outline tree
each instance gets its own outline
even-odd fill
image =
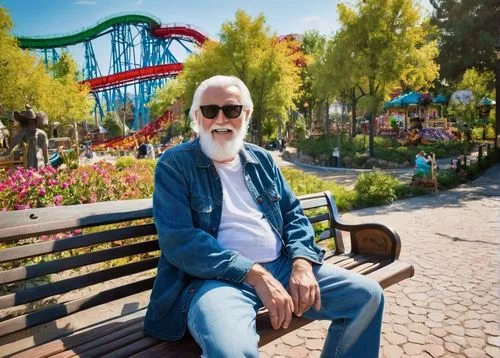
[[[302,109],[304,113],[308,118],[306,127],[311,131],[313,126],[313,110],[317,107],[325,100],[322,83],[321,84],[322,75],[320,72],[320,66],[323,60],[326,46],[326,37],[321,35],[318,31],[314,30],[310,31],[306,31],[302,38],[302,50],[306,57],[306,65],[301,69],[302,91],[302,95],[298,102],[298,107]]]
[[[75,123],[88,117],[91,110],[91,101],[89,97],[89,90],[87,86],[82,85],[78,82],[79,74],[76,63],[69,53],[63,52],[58,61],[48,69],[52,75],[53,79],[50,84],[52,92],[45,103],[43,108],[48,112],[49,117],[62,123]]]
[[[400,80],[408,66],[416,63],[415,68],[422,68],[415,60],[415,54],[422,52],[426,45],[432,47],[428,40],[429,31],[431,27],[421,19],[420,9],[410,0],[362,0],[357,3],[355,8],[342,3],[338,5],[339,17],[341,27],[337,35],[340,43],[345,50],[347,66],[350,72],[340,67],[340,73],[350,73],[354,81],[352,87],[362,88],[362,92],[366,93],[369,97],[370,135],[369,146],[370,156],[373,156],[374,117],[379,106],[392,86]],[[429,74],[425,79],[430,83],[436,78],[437,72],[435,67],[428,72],[434,72],[434,76]],[[432,59],[432,54],[437,52],[426,49],[426,60]]]
[[[495,98],[495,74],[491,71],[487,71],[480,73],[474,68],[465,71],[460,82],[456,85],[457,89],[466,89],[472,91],[473,95],[473,100],[469,103],[450,104],[448,110],[450,114],[459,119],[460,122],[465,123],[471,128],[475,126],[483,126],[483,135],[485,134],[489,119],[478,116],[478,104],[484,97]]]
[[[112,137],[116,137],[122,135],[123,135],[123,124],[117,114],[113,112],[107,112],[105,115],[103,122],[103,127],[107,130],[108,130]]]
[[[500,28],[497,23],[500,16],[500,8],[498,0],[429,0],[435,10],[432,16],[432,23],[438,27],[440,31],[439,49],[440,53],[437,60],[441,67],[441,79],[445,80],[450,84],[457,84],[466,70],[475,67],[478,71],[495,70],[495,58],[494,47],[500,36]]]
[[[233,75],[241,79],[248,87],[252,96],[254,107],[251,124],[252,135],[255,142],[262,144],[263,136],[276,128],[278,118],[286,118],[288,109],[295,108],[294,100],[298,99],[300,83],[299,69],[295,64],[298,54],[291,51],[286,41],[279,41],[266,24],[265,17],[260,15],[253,19],[243,11],[238,10],[234,22],[225,22],[221,27],[220,42],[210,41],[205,42],[201,51],[188,57],[183,66],[183,72],[178,76],[187,108],[191,105],[193,93],[200,82],[216,74]],[[169,103],[165,103],[164,109],[168,107]]]
[[[0,103],[6,111],[18,110],[23,108],[28,103],[37,110],[45,111],[48,115],[49,120],[64,123],[69,123],[87,117],[91,107],[88,97],[88,89],[77,82],[76,64],[69,54],[63,54],[58,62],[48,70],[43,63],[32,54],[19,48],[17,41],[10,33],[13,24],[5,8],[0,7]]]

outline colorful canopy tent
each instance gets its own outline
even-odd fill
[[[420,103],[420,94],[414,91],[412,91],[401,97],[401,105],[404,107],[411,105],[419,105]]]
[[[484,97],[478,104],[477,106],[479,107],[486,106],[492,106],[496,105],[496,103],[495,101],[490,99],[486,97]]]
[[[448,102],[448,101],[444,95],[440,94],[433,98],[432,103],[435,104],[447,104]]]

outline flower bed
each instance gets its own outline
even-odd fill
[[[4,211],[11,210],[19,210],[39,207],[80,204],[105,201],[148,197],[152,195],[153,189],[153,168],[150,162],[137,161],[127,167],[116,168],[112,163],[100,162],[90,166],[85,166],[72,170],[67,168],[58,170],[51,167],[46,167],[37,171],[31,168],[26,170],[21,168],[7,170],[0,170],[0,210]]]

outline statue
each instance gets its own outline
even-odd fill
[[[21,112],[15,111],[14,114],[14,118],[20,123],[22,128],[12,140],[12,146],[11,153],[19,144],[24,144],[25,155],[26,159],[26,168],[33,167],[31,168],[39,169],[49,164],[48,145],[48,138],[46,132],[37,127],[42,125],[46,119],[44,113],[39,112],[37,116],[30,106],[26,104],[26,110]]]

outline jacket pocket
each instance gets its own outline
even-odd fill
[[[192,196],[190,202],[191,212],[192,210],[193,225],[198,228],[209,231],[211,220],[211,216],[215,208],[214,202],[210,198],[198,196]]]
[[[281,198],[276,186],[273,186],[265,190],[265,193],[267,198],[271,203],[279,201]]]

